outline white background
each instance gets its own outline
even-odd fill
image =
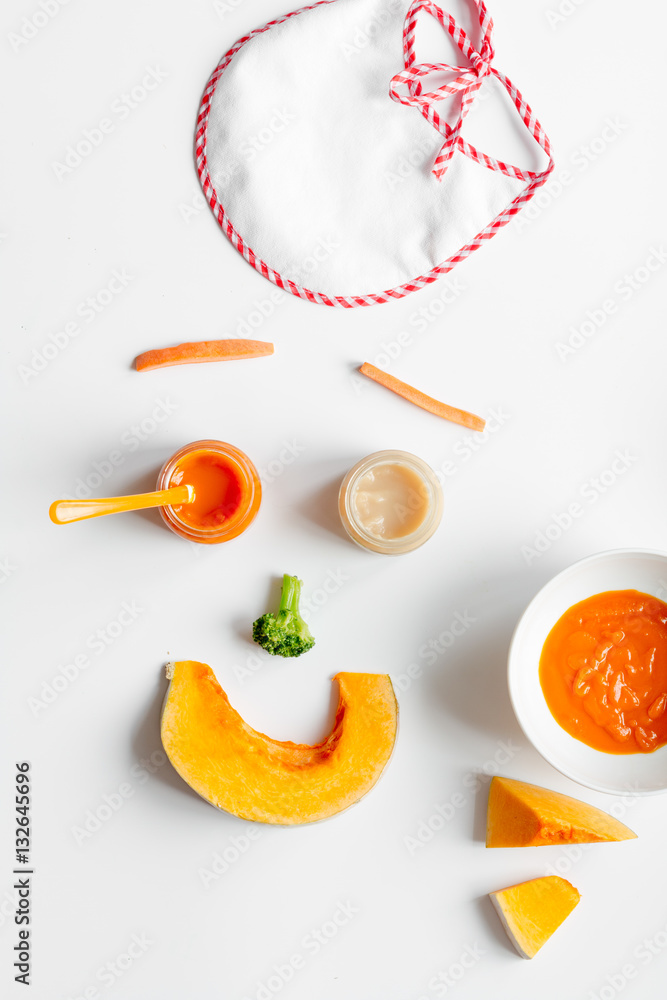
[[[54,1000],[87,996],[123,1000],[284,997],[288,1000],[417,1000],[421,998],[656,998],[664,994],[667,911],[664,889],[666,797],[624,802],[585,790],[559,775],[526,743],[511,712],[504,679],[509,636],[524,606],[546,580],[580,556],[619,545],[667,548],[665,517],[664,264],[633,292],[627,281],[665,241],[663,12],[654,4],[644,24],[619,0],[571,2],[558,22],[556,0],[495,4],[497,63],[520,86],[554,143],[558,178],[532,207],[444,281],[394,304],[340,312],[281,296],[233,251],[199,196],[191,142],[201,90],[219,57],[242,33],[287,10],[282,0],[222,4],[71,0],[25,42],[15,40],[39,6],[13,0],[2,11],[4,125],[2,236],[4,381],[3,584],[7,641],[2,669],[3,835],[0,845],[0,980],[4,996]],[[401,725],[395,755],[379,785],[353,810],[320,825],[286,830],[265,827],[250,841],[247,825],[197,799],[165,763],[148,776],[140,761],[160,760],[158,718],[168,657],[210,662],[234,705],[251,724],[279,738],[314,742],[328,730],[332,715],[331,676],[340,669],[390,672],[399,690]],[[194,547],[167,531],[153,512],[55,528],[47,506],[121,453],[97,496],[152,488],[159,466],[179,446],[204,436],[229,440],[247,452],[266,476],[263,507],[251,531],[226,546]],[[423,549],[395,560],[358,550],[342,535],[334,504],[338,482],[355,460],[381,447],[410,449],[440,471],[450,462],[443,526]],[[638,841],[593,847],[569,857],[560,848],[487,851],[482,843],[488,771],[554,787],[616,812],[639,833]],[[521,962],[505,938],[485,894],[549,870],[552,865],[581,889],[581,905],[534,962]],[[32,761],[34,789],[33,986],[12,984],[12,775],[15,759]],[[296,662],[256,659],[248,626],[269,604],[283,571],[303,577],[318,646]],[[231,336],[268,314],[255,333],[277,345],[273,359],[135,373],[131,364],[137,352],[185,340]],[[483,439],[423,412],[351,374],[368,359],[441,398],[487,416],[491,432]],[[114,124],[98,148],[59,179],[55,165],[104,117]],[[583,514],[541,554],[531,556],[536,537],[575,501]],[[561,345],[610,299],[615,310],[577,350],[559,357]],[[132,279],[91,322],[80,303],[103,292],[116,269]],[[151,68],[167,76],[129,115],[114,110]],[[102,653],[94,649],[96,631],[113,627],[124,601],[142,610]],[[88,838],[76,832],[124,784],[131,796]],[[317,952],[311,934],[341,913],[339,902],[358,911]],[[90,663],[47,705],[43,695],[79,653]],[[632,457],[604,494],[593,484],[620,450]],[[80,332],[38,370],[44,348],[70,322]],[[234,857],[234,841],[247,849],[205,888],[217,852]],[[119,976],[115,972],[134,935],[151,943]],[[271,977],[297,953],[304,964],[284,986]],[[447,631],[458,614],[475,620],[449,649]],[[424,843],[438,806],[455,815]],[[410,663],[422,674],[407,683]]]

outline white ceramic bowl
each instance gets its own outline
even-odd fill
[[[510,645],[508,671],[509,694],[518,720],[526,736],[545,759],[566,776],[592,789],[613,794],[651,794],[667,790],[667,745],[649,754],[609,754],[590,748],[570,735],[558,725],[548,709],[539,681],[538,666],[543,644],[552,627],[569,607],[594,594],[611,590],[635,589],[667,601],[667,554],[650,550],[619,549],[592,555],[567,568],[546,584],[528,606],[519,621]]]

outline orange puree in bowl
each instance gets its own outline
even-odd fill
[[[572,606],[555,624],[544,643],[539,666],[540,683],[549,709],[560,726],[573,736],[594,749],[616,754],[648,753],[667,743],[667,604],[654,597],[635,590],[620,590],[597,594]]]

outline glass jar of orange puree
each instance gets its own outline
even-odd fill
[[[191,541],[208,544],[219,543],[233,539],[245,531],[255,518],[261,502],[261,482],[255,466],[243,452],[228,443],[214,440],[200,440],[183,447],[166,462],[159,473],[157,485],[158,490],[180,485],[191,485],[194,490],[194,500],[187,504],[160,507],[160,511],[165,522],[175,533]]]

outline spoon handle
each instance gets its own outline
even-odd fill
[[[50,506],[49,515],[52,521],[58,525],[103,515],[167,505],[175,505],[192,502],[194,495],[193,486],[183,485],[156,492],[126,496],[77,501],[67,500],[56,501]]]

